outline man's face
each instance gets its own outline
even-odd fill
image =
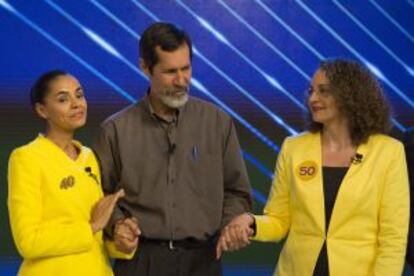
[[[182,106],[187,102],[192,72],[189,47],[185,42],[184,44],[174,51],[172,52],[163,51],[159,46],[156,49],[156,53],[158,57],[158,62],[152,69],[152,73],[143,61],[141,61],[141,66],[145,74],[149,77],[151,86],[150,95],[158,99],[161,103],[170,108],[178,108]]]

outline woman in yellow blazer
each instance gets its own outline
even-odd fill
[[[236,249],[247,244],[245,237],[253,232],[248,227],[255,228],[254,240],[265,241],[278,241],[287,237],[278,261],[276,275],[284,276],[329,275],[337,276],[382,275],[386,276],[401,275],[404,263],[409,215],[409,193],[407,170],[403,145],[398,141],[384,134],[388,130],[389,120],[389,110],[381,89],[374,77],[367,70],[357,63],[341,60],[323,61],[315,74],[309,91],[308,102],[311,118],[310,131],[285,139],[277,162],[274,181],[269,198],[262,216],[242,215],[238,218],[238,224],[231,229],[225,229],[227,236],[219,242],[223,250]]]
[[[75,78],[63,71],[52,71],[40,76],[31,91],[32,104],[37,114],[46,121],[47,129],[44,135],[40,134],[36,139],[28,144],[14,150],[9,161],[9,188],[8,203],[11,227],[16,246],[23,259],[19,272],[21,276],[76,275],[113,275],[107,254],[104,247],[102,230],[107,223],[117,200],[123,196],[123,189],[112,195],[104,197],[101,189],[100,174],[97,161],[92,151],[73,139],[74,131],[85,124],[87,111],[87,107],[82,88]],[[117,257],[133,257],[117,251],[112,243],[108,243],[108,249]]]

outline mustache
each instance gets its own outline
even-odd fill
[[[166,89],[165,94],[168,95],[172,95],[177,93],[181,93],[183,92],[188,93],[189,91],[189,87],[187,86],[183,86],[185,87],[174,87]]]

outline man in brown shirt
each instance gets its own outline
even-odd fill
[[[215,247],[222,228],[232,223],[232,219],[238,215],[251,210],[251,191],[234,124],[230,117],[212,104],[189,96],[189,88],[192,72],[191,62],[192,52],[190,38],[184,31],[171,24],[163,23],[152,24],[143,34],[140,43],[140,67],[150,80],[150,87],[146,96],[137,103],[108,118],[102,125],[99,137],[94,147],[101,164],[103,186],[106,193],[111,193],[121,188],[125,190],[126,196],[119,203],[113,214],[108,231],[109,235],[134,240],[136,236],[116,224],[132,217],[137,218],[140,235],[138,250],[132,260],[117,260],[114,267],[116,275],[221,275],[221,261],[216,260]]]

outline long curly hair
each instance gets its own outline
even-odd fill
[[[335,59],[331,60],[326,60],[320,63],[318,69],[324,72],[329,82],[330,90],[340,113],[346,117],[348,122],[348,126],[352,142],[356,146],[365,143],[372,134],[388,133],[391,128],[390,117],[390,107],[381,86],[371,72],[366,68],[357,62],[341,59]],[[312,132],[322,131],[323,124],[313,121],[310,115],[308,117],[310,121],[309,129]]]

